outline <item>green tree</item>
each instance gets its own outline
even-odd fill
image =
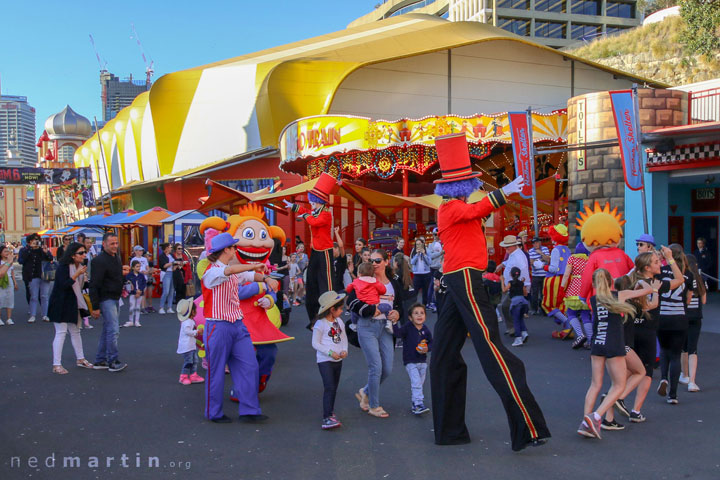
[[[690,54],[711,55],[720,51],[720,0],[681,0],[680,4],[681,8],[681,15],[688,25],[679,37]]]

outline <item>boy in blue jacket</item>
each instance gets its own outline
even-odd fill
[[[393,322],[393,333],[395,337],[401,339],[403,343],[403,362],[410,378],[412,397],[412,413],[418,416],[431,410],[424,405],[423,388],[427,370],[427,354],[431,351],[432,341],[432,335],[429,329],[425,324],[426,314],[425,306],[419,303],[411,306],[409,315],[410,321],[401,326],[397,322]]]

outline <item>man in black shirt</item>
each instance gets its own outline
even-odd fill
[[[119,300],[123,289],[124,277],[129,271],[129,267],[123,266],[118,249],[119,244],[117,235],[113,233],[106,233],[103,237],[103,251],[91,261],[92,274],[89,293],[93,309],[91,313],[94,318],[98,318],[102,313],[103,319],[103,328],[100,335],[94,369],[107,369],[112,372],[118,372],[124,369],[127,365],[118,361],[118,350],[117,341],[119,333]]]

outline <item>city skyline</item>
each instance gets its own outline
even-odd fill
[[[33,24],[33,34],[4,52],[0,73],[0,94],[25,96],[36,109],[36,136],[41,135],[46,119],[68,105],[91,121],[102,121],[100,69],[88,35],[93,35],[102,62],[107,61],[106,69],[122,79],[131,75],[138,80],[145,78],[145,64],[131,29],[133,23],[142,43],[146,56],[154,61],[153,82],[165,74],[339,30],[372,8],[372,2],[354,2],[337,9],[337,3],[326,0],[316,0],[310,5],[285,0],[274,2],[272,11],[264,7],[264,3],[243,4],[227,1],[208,3],[199,12],[196,2],[177,1],[170,10],[163,4],[147,3],[133,0],[114,7],[115,13],[98,10],[95,3],[84,1],[65,3],[60,10],[55,2],[43,1],[31,3],[17,2],[4,5],[2,10],[5,18],[26,19]],[[17,21],[6,23],[6,30],[11,38],[27,25]],[[268,25],[276,25],[274,29],[268,31]]]

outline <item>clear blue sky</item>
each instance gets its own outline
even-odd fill
[[[71,0],[63,2],[46,0],[26,1],[0,1],[0,14],[3,19],[3,38],[0,50],[0,90],[2,94],[27,96],[29,102],[37,111],[37,136],[41,135],[46,118],[69,104],[74,110],[92,120],[95,115],[102,121],[98,64],[89,39],[92,34],[101,57],[107,61],[107,70],[122,78],[132,75],[139,80],[145,77],[145,67],[139,49],[130,33],[133,22],[146,51],[154,59],[155,80],[164,74],[343,29],[353,20],[371,11],[380,0],[274,0],[145,0],[101,1]]]

